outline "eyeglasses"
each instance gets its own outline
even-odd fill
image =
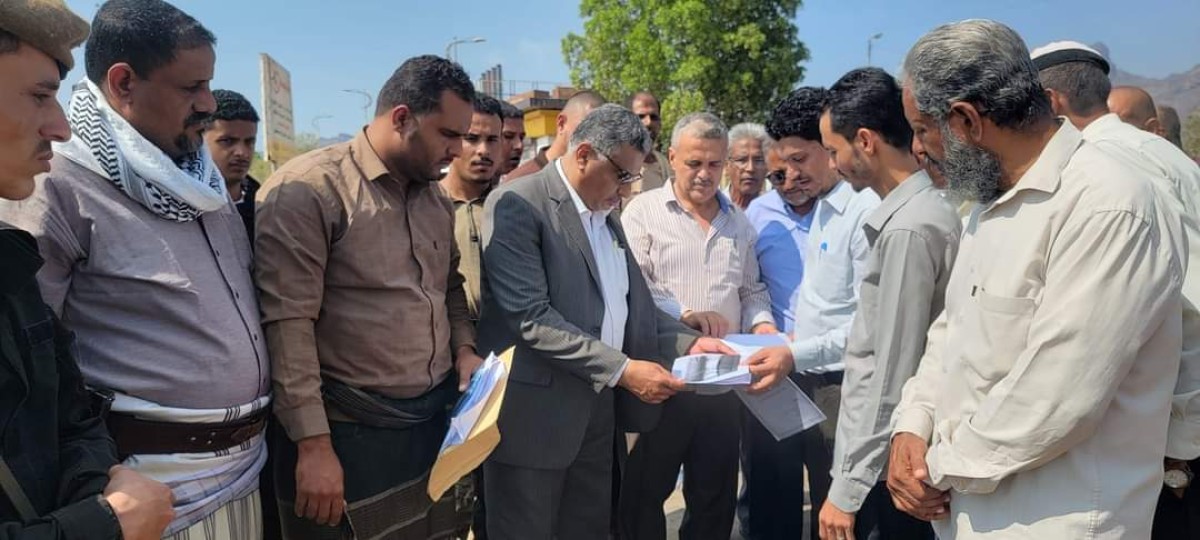
[[[655,113],[645,113],[637,115],[639,119],[644,120],[648,119],[652,121],[659,121],[661,118],[659,114]]]
[[[622,185],[629,184],[642,180],[643,176],[641,172],[634,174],[622,168],[609,156],[599,152],[596,153],[605,159],[616,170],[618,183]]]
[[[774,186],[779,186],[785,183],[786,179],[786,172],[783,170],[776,170],[772,171],[766,175],[767,180]]]
[[[745,168],[748,164],[755,168],[764,167],[766,163],[765,159],[761,157],[741,156],[743,157],[729,158],[728,162],[735,164],[738,168]]]

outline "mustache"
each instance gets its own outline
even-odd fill
[[[212,123],[213,119],[213,115],[210,113],[195,112],[185,120],[185,128],[189,128],[197,126],[202,126],[206,127]]]
[[[48,153],[52,151],[52,146],[50,141],[42,141],[37,148],[37,154]]]
[[[490,166],[494,165],[494,161],[489,158],[483,158],[471,161],[471,165],[485,165]]]

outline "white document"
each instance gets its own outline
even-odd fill
[[[782,334],[729,334],[722,341],[741,356],[743,360],[748,358],[762,348],[774,346],[787,345],[788,341],[786,335]]]
[[[485,404],[507,372],[505,365],[494,354],[490,354],[472,376],[466,392],[461,396],[452,413],[449,429],[439,453],[443,452],[449,447],[461,444],[465,441],[478,422]]]
[[[751,394],[740,388],[736,390],[738,396],[750,411],[774,437],[778,441],[801,432],[825,420],[826,416],[806,394],[789,378],[785,378],[763,394]]]
[[[675,360],[672,367],[672,375],[686,382],[689,389],[695,390],[707,387],[743,387],[749,385],[752,381],[752,376],[747,368],[740,364],[741,357],[734,355],[708,354],[698,354],[680,357]]]

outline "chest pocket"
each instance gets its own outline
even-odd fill
[[[969,336],[975,336],[978,341],[964,350],[964,356],[970,367],[989,387],[1009,373],[1017,358],[1026,347],[1032,317],[1036,307],[1035,299],[1001,296],[978,290],[973,297],[970,310],[964,323]]]
[[[848,253],[836,252],[829,250],[818,250],[814,261],[806,261],[806,265],[812,268],[811,274],[806,267],[805,279],[812,279],[814,290],[825,301],[836,304],[850,302],[855,296],[853,281],[853,267]]]

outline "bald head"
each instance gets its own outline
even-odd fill
[[[1115,113],[1125,122],[1139,128],[1157,134],[1158,127],[1157,112],[1152,98],[1146,91],[1138,87],[1128,86],[1120,86],[1112,89],[1107,100],[1108,106],[1111,112]]]
[[[607,103],[606,99],[597,92],[589,90],[581,90],[568,99],[564,107],[556,117],[556,138],[546,153],[547,159],[556,159],[566,153],[568,141],[575,129],[587,114],[593,110]]]
[[[567,101],[562,112],[568,115],[578,115],[581,117],[596,108],[607,103],[607,100],[597,92],[589,90],[584,90],[575,94],[570,98]]]
[[[1176,109],[1170,106],[1161,105],[1157,107],[1157,113],[1160,129],[1159,135],[1165,138],[1177,147],[1182,148],[1182,129],[1180,117]]]

